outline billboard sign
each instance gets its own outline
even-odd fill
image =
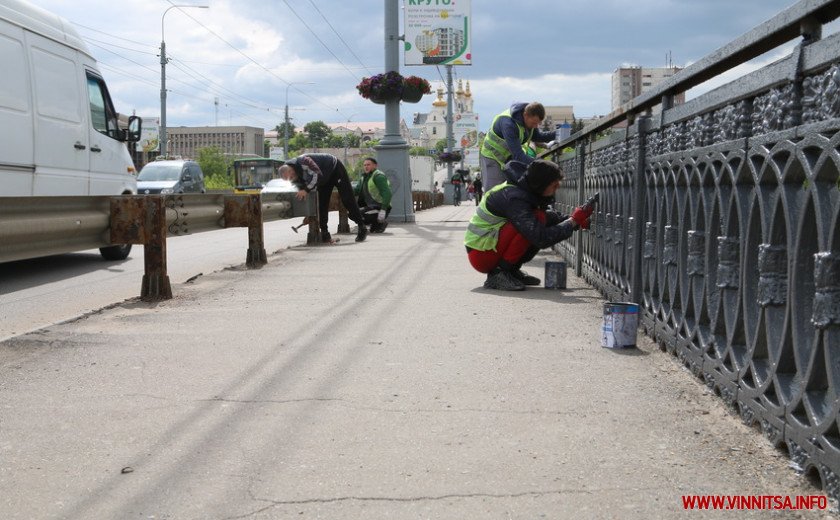
[[[154,152],[159,152],[159,130],[160,118],[141,118],[142,122],[141,127],[141,135],[140,140],[138,143],[138,148],[147,153]]]
[[[471,65],[470,35],[471,19],[470,0],[417,0],[405,0],[405,18],[404,22],[405,36],[405,65]]]
[[[478,130],[478,115],[470,113],[454,114],[453,130],[455,141],[455,148],[459,148],[463,151],[464,165],[468,167],[479,167]]]

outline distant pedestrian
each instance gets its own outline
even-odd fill
[[[480,151],[480,166],[483,179],[483,189],[488,192],[495,186],[506,180],[503,170],[507,162],[511,160],[519,161],[526,166],[535,160],[525,152],[524,147],[530,147],[530,142],[548,143],[548,147],[553,146],[555,133],[551,132],[544,132],[537,129],[546,115],[544,106],[536,101],[531,103],[515,103],[508,109],[495,117],[483,142]],[[519,179],[506,179],[515,183]]]
[[[450,183],[453,187],[453,191],[454,205],[459,207],[460,203],[462,194],[462,188],[463,178],[460,170],[455,170],[450,180]]]
[[[312,154],[301,155],[287,161],[280,169],[281,176],[295,184],[298,188],[297,199],[304,200],[310,192],[317,189],[320,218],[321,241],[327,243],[333,241],[328,230],[329,204],[333,189],[337,188],[342,203],[348,211],[348,217],[358,225],[356,242],[364,241],[367,235],[367,228],[353,192],[353,188],[345,167],[338,158],[330,154]]]
[[[476,205],[480,204],[483,194],[483,185],[481,175],[482,174],[478,173],[475,180],[473,182],[474,190],[475,188]]]

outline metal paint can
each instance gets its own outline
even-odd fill
[[[545,261],[545,279],[544,288],[549,289],[566,289],[567,277],[567,263],[560,261]]]
[[[639,305],[631,302],[604,302],[603,307],[602,347],[609,348],[631,348],[636,346],[639,311]]]

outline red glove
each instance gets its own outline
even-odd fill
[[[588,229],[589,225],[588,220],[592,213],[594,209],[592,206],[587,207],[576,207],[570,218],[576,222],[580,228],[584,229]]]

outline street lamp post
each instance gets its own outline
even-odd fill
[[[359,114],[353,114],[347,118],[347,124],[345,136],[344,142],[345,140],[344,163],[347,167],[348,151],[349,145],[350,125],[351,119]]]
[[[291,86],[296,84],[301,85],[310,85],[315,84],[312,82],[291,82],[286,85],[285,106],[284,129],[284,160],[288,159],[288,151],[289,129],[289,116],[288,97],[289,89]]]
[[[161,79],[161,89],[160,93],[161,105],[160,130],[159,140],[160,156],[166,158],[167,150],[166,119],[166,88],[165,83],[166,79],[165,74],[166,65],[168,61],[166,57],[166,51],[164,33],[164,22],[165,16],[170,9],[186,7],[197,8],[210,8],[206,5],[173,5],[165,10],[161,18],[161,45],[160,49]]]

